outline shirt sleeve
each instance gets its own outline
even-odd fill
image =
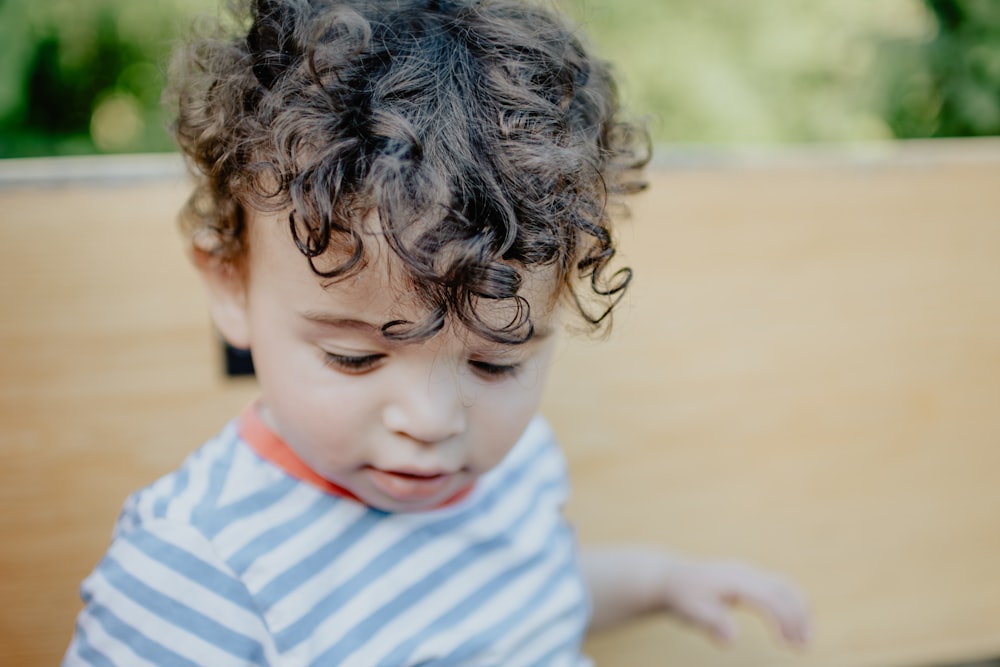
[[[209,541],[190,525],[156,519],[117,536],[101,562],[81,586],[84,605],[62,667],[92,666],[201,666],[221,667],[271,664],[274,653],[272,638],[245,585],[215,553]]]

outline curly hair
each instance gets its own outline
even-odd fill
[[[631,269],[609,269],[615,250],[610,227],[609,198],[643,188],[639,170],[649,158],[648,136],[641,126],[621,119],[615,82],[606,63],[593,57],[573,30],[552,11],[515,0],[247,0],[248,6],[234,8],[238,28],[195,39],[176,52],[167,96],[175,107],[174,135],[199,181],[180,218],[195,245],[218,260],[239,265],[246,250],[246,209],[289,211],[289,235],[317,275],[334,281],[366,266],[364,214],[377,210],[383,237],[404,265],[409,282],[430,313],[423,322],[387,324],[384,335],[402,338],[431,336],[453,317],[480,336],[503,343],[524,342],[533,332],[527,301],[518,294],[525,269],[553,266],[561,295],[568,295],[585,321],[599,330],[631,280]],[[489,325],[477,310],[484,299],[513,305],[510,322]]]

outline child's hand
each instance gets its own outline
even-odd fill
[[[660,589],[664,606],[667,610],[705,630],[721,642],[730,642],[736,637],[736,627],[729,608],[733,604],[746,603],[756,608],[774,621],[782,637],[791,643],[801,645],[808,641],[809,629],[807,606],[803,597],[796,587],[782,577],[747,564],[738,562],[689,560],[668,556],[661,567]]]
[[[637,547],[585,548],[581,560],[593,601],[592,631],[608,628],[642,614],[658,611],[672,613],[703,629],[722,642],[729,642],[736,637],[736,625],[728,607],[742,603],[749,604],[774,621],[782,637],[793,644],[806,644],[809,634],[809,616],[804,598],[796,587],[780,576],[743,563],[724,561],[703,561],[679,557],[657,549]]]

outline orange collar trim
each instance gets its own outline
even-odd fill
[[[311,485],[328,494],[349,499],[364,504],[355,494],[323,477],[307,465],[291,448],[287,443],[266,425],[259,415],[257,403],[253,402],[243,409],[238,418],[237,427],[239,435],[258,456],[276,466],[295,479]],[[435,509],[445,507],[459,502],[468,496],[475,485],[471,483],[440,504]]]
[[[260,457],[276,466],[294,478],[307,483],[329,494],[361,502],[359,498],[351,492],[319,475],[297,456],[288,444],[268,427],[259,415],[256,401],[245,408],[238,417],[238,431],[240,436]]]

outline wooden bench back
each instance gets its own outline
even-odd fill
[[[775,644],[763,624],[746,616],[743,639],[725,651],[671,621],[655,618],[591,640],[587,647],[601,665],[901,667],[1000,655],[1000,149],[995,141],[937,145],[898,156],[819,156],[746,164],[661,165],[650,170],[651,190],[632,202],[632,218],[619,225],[623,259],[637,274],[607,342],[572,336],[561,343],[544,405],[566,448],[575,482],[570,512],[584,541],[642,540],[706,556],[737,556],[788,572],[807,589],[816,613],[816,639],[811,651],[794,654]],[[198,281],[188,265],[173,221],[189,186],[176,169],[165,174],[141,180],[16,184],[0,188],[0,529],[0,663],[30,667],[57,664],[72,631],[79,583],[105,550],[115,517],[126,494],[169,470],[255,396],[253,380],[226,380]]]

